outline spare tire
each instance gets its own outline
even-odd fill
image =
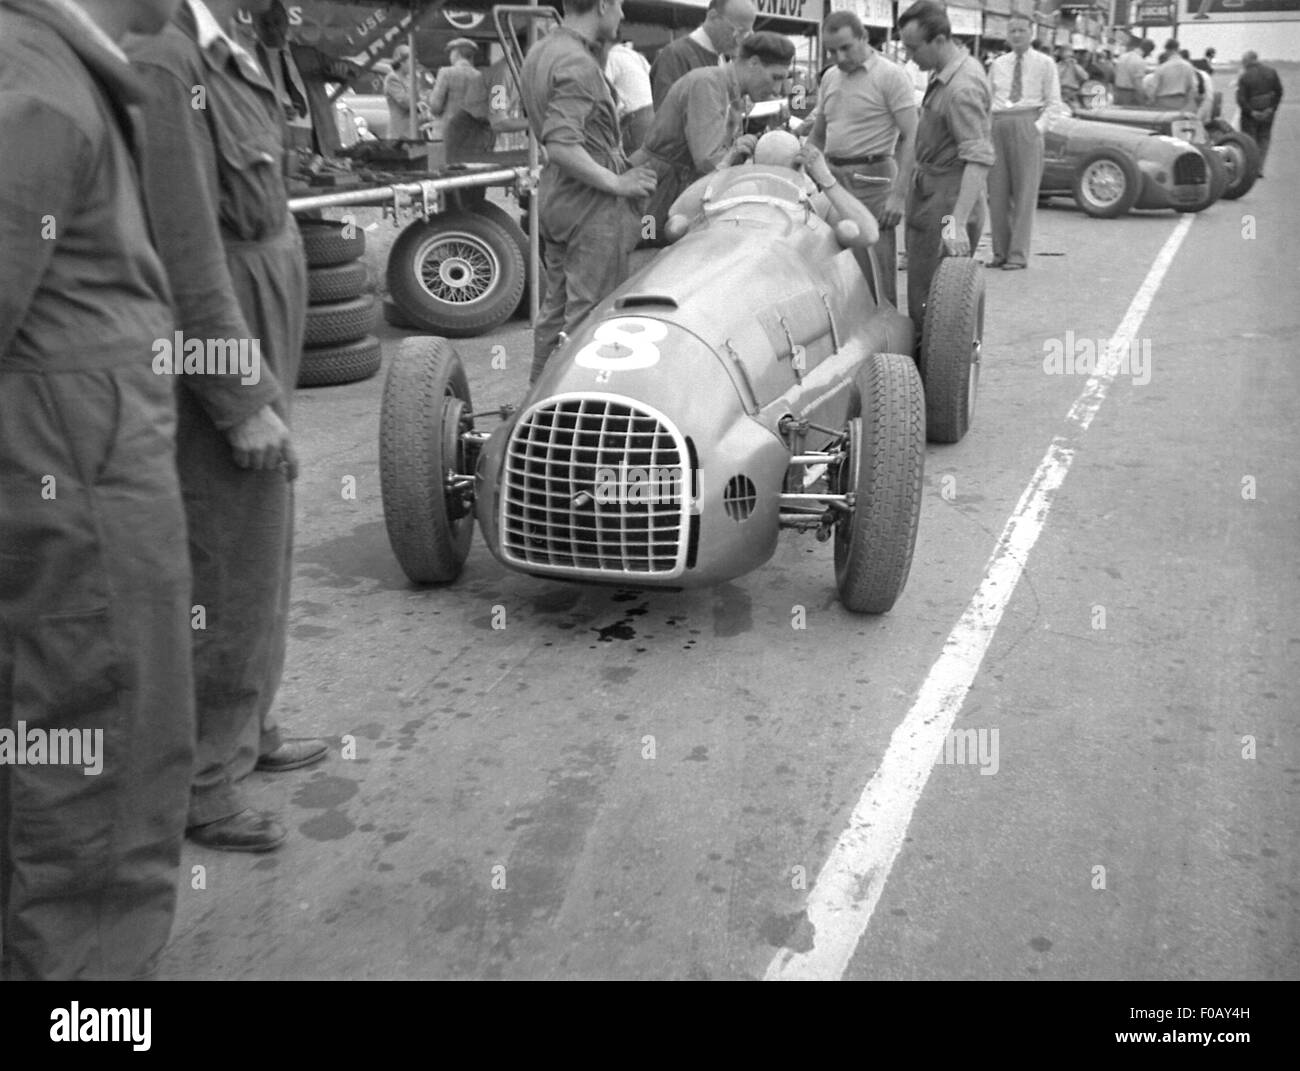
[[[409,225],[393,244],[387,267],[388,290],[404,316],[424,330],[451,337],[480,335],[506,321],[518,306],[525,286],[525,265],[517,240],[497,222],[474,211],[453,212]]]
[[[313,304],[345,301],[357,298],[368,291],[370,282],[369,272],[365,264],[359,261],[352,261],[334,266],[310,269],[308,273],[308,301]]]
[[[378,318],[378,306],[373,295],[365,294],[350,300],[324,304],[312,305],[307,308],[304,332],[304,345],[308,347],[330,345],[353,341],[372,333]]]
[[[348,383],[370,377],[378,371],[383,360],[380,340],[372,334],[358,340],[338,345],[304,348],[296,386],[307,387]]]
[[[360,258],[365,252],[365,236],[363,231],[354,224],[331,220],[299,220],[298,224],[303,242],[309,268],[327,267],[340,264]]]

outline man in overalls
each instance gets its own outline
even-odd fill
[[[132,0],[82,7],[71,0],[0,0],[0,421],[0,733],[0,980],[125,980],[151,977],[171,929],[194,748],[193,690],[189,656],[190,574],[175,457],[173,384],[151,368],[154,343],[168,340],[174,328],[168,283],[141,209],[130,109],[142,93],[116,40],[126,32],[158,33],[176,8],[169,0]],[[55,733],[77,746],[54,762]],[[40,759],[25,745],[45,741]]]
[[[918,0],[899,17],[900,36],[907,53],[921,69],[932,72],[921,110],[917,136],[916,177],[907,212],[908,286],[908,312],[920,337],[931,282],[943,256],[970,257],[983,230],[986,177],[995,160],[991,129],[991,92],[982,66],[951,38],[951,28],[944,8],[933,0]]]
[[[254,769],[286,770],[324,759],[327,749],[321,741],[282,741],[271,712],[284,661],[293,529],[292,481],[298,468],[287,425],[300,360],[306,307],[306,268],[300,235],[288,211],[284,174],[283,114],[275,91],[250,54],[236,44],[231,33],[237,4],[258,13],[270,0],[187,0],[164,35],[136,43],[131,55],[153,91],[146,106],[145,195],[155,237],[172,283],[180,329],[188,340],[256,339],[260,359],[253,375],[178,376],[178,466],[185,499],[194,582],[193,603],[203,611],[192,635],[198,722],[198,754],[187,825],[191,840],[221,850],[264,851],[278,847],[286,833],[277,821],[247,809],[238,782]]]

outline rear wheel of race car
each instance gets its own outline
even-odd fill
[[[1196,148],[1206,163],[1208,181],[1208,193],[1198,201],[1187,204],[1174,206],[1176,211],[1186,213],[1196,213],[1207,209],[1221,197],[1228,184],[1228,175],[1222,157],[1211,145],[1197,145]]]
[[[517,222],[499,205],[490,201],[484,201],[473,208],[477,213],[499,224],[517,243],[524,266],[525,283],[519,304],[511,315],[526,318],[529,314],[528,264],[529,260],[529,239],[522,222]],[[544,276],[539,281],[539,306],[544,284]]]
[[[1233,200],[1240,198],[1252,188],[1258,176],[1260,168],[1260,153],[1258,145],[1251,136],[1231,130],[1214,140],[1215,147],[1222,150],[1224,163],[1228,178],[1227,185],[1222,194],[1222,199]]]
[[[471,210],[439,216],[408,226],[394,243],[387,266],[388,290],[405,317],[422,328],[455,337],[475,336],[506,321],[518,306],[524,287],[525,266],[518,242],[497,222]]]
[[[365,233],[354,224],[346,224],[340,221],[313,219],[299,219],[298,223],[309,268],[331,267],[361,258],[365,251]]]
[[[851,512],[836,523],[834,543],[836,582],[841,603],[851,612],[879,614],[890,610],[904,589],[912,560],[920,513],[926,434],[924,392],[913,360],[902,354],[875,354],[856,377],[844,440],[845,458],[830,470],[830,487],[834,493],[851,493],[856,497]]]
[[[938,443],[957,443],[965,436],[973,417],[979,379],[985,306],[985,283],[981,265],[970,258],[945,257],[940,262],[931,283],[925,312],[918,365],[925,392],[926,425],[930,441]]]
[[[1098,218],[1114,218],[1123,215],[1133,208],[1140,193],[1140,176],[1135,161],[1119,150],[1103,148],[1094,151],[1086,156],[1075,172],[1073,192],[1076,203],[1089,215]]]
[[[456,580],[468,555],[474,522],[470,490],[449,486],[450,473],[467,474],[467,457],[461,434],[472,429],[469,390],[463,366],[454,348],[442,338],[413,337],[402,340],[386,379],[381,409],[380,468],[383,511],[390,544],[404,572],[415,583],[444,583]]]

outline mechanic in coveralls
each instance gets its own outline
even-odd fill
[[[655,188],[654,173],[646,167],[627,169],[616,106],[603,72],[604,50],[615,41],[622,16],[622,0],[567,0],[563,22],[530,48],[522,69],[522,98],[535,137],[548,153],[539,186],[539,222],[546,293],[534,335],[534,352],[530,383],[535,382],[563,332],[571,332],[587,313],[626,279],[629,255],[638,237],[640,220],[633,207]]]
[[[174,331],[166,275],[149,239],[132,158],[134,134],[126,110],[142,94],[116,41],[128,31],[157,34],[174,12],[177,0],[0,0],[0,472],[0,731],[100,733],[96,765],[21,763],[11,754],[0,759],[0,980],[136,979],[150,977],[171,929],[193,753],[194,719],[189,647],[190,574],[176,465],[173,384],[151,370],[152,346]]]
[[[145,191],[150,218],[174,290],[180,328],[188,339],[258,339],[261,360],[256,383],[246,377],[179,377],[178,465],[185,498],[194,581],[193,603],[204,608],[204,627],[193,630],[198,729],[198,754],[188,821],[190,839],[221,850],[268,851],[286,836],[278,822],[247,809],[238,782],[254,769],[289,770],[324,759],[324,742],[282,740],[270,712],[283,669],[292,544],[293,502],[290,485],[298,467],[287,424],[301,354],[306,306],[306,270],[301,238],[286,206],[283,117],[275,91],[253,59],[229,35],[237,3],[258,14],[270,0],[185,0],[173,24],[159,37],[134,41],[131,56],[152,89],[146,108]],[[195,86],[205,90],[204,107],[193,107]]]
[[[773,33],[760,32],[747,37],[739,47],[735,61],[725,66],[701,67],[688,72],[672,85],[656,114],[642,147],[631,156],[631,164],[650,166],[655,172],[658,184],[645,209],[655,219],[655,237],[661,235],[672,202],[694,181],[719,167],[726,167],[751,153],[756,137],[741,138],[746,95],[755,102],[771,99],[780,93],[796,51],[787,38]]]
[[[923,100],[917,135],[915,179],[907,210],[908,312],[920,337],[930,284],[943,256],[971,257],[984,226],[984,199],[987,176],[995,160],[991,129],[991,91],[982,66],[951,38],[951,29],[944,7],[933,0],[917,0],[899,18],[898,26],[905,50],[921,69],[933,72]]]

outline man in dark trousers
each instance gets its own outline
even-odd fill
[[[918,0],[900,16],[898,24],[904,49],[922,70],[933,72],[922,103],[917,136],[916,177],[907,210],[908,312],[919,336],[931,282],[943,256],[970,257],[984,226],[983,200],[988,173],[995,160],[991,126],[991,90],[980,64],[951,38],[951,28],[944,7],[933,0]]]
[[[165,271],[151,244],[140,200],[130,108],[144,95],[117,43],[126,33],[157,34],[176,9],[172,0],[0,0],[0,437],[0,980],[144,979],[151,976],[172,927],[187,799],[194,758],[194,717],[190,659],[190,573],[176,464],[173,383],[150,367],[156,344],[170,340],[174,325]]]
[[[277,821],[248,809],[238,783],[254,769],[287,770],[322,760],[328,751],[322,741],[282,740],[271,713],[284,662],[293,529],[292,481],[298,468],[287,424],[300,359],[306,306],[306,271],[301,239],[286,206],[283,113],[275,91],[256,62],[232,38],[236,6],[263,11],[270,0],[187,0],[164,35],[135,42],[131,56],[152,89],[146,106],[145,193],[153,229],[174,290],[180,330],[187,339],[256,341],[259,359],[254,376],[210,380],[182,375],[179,392],[178,460],[189,528],[195,604],[204,616],[192,635],[198,727],[198,756],[188,822],[191,840],[221,850],[264,851],[278,847],[286,833]]]
[[[751,151],[756,138],[741,139],[745,96],[756,102],[771,99],[780,93],[794,56],[794,45],[778,34],[762,33],[749,36],[739,47],[735,61],[723,67],[699,68],[688,72],[672,86],[645,139],[644,145],[631,156],[631,163],[648,165],[655,170],[657,185],[645,211],[655,219],[655,236],[662,235],[671,204],[686,187],[708,172],[737,162]]]
[[[604,53],[615,40],[622,17],[622,0],[567,0],[563,22],[530,49],[522,69],[522,103],[535,136],[547,155],[538,190],[545,296],[534,333],[534,354],[530,382],[535,382],[564,331],[570,333],[587,313],[626,279],[628,256],[639,235],[639,204],[655,188],[655,174],[645,166],[629,169],[622,147],[619,119],[603,70]]]
[[[756,9],[752,0],[710,0],[704,23],[691,33],[670,42],[660,51],[651,67],[650,73],[653,104],[656,111],[661,107],[670,87],[689,71],[698,67],[718,66],[733,54],[738,44],[752,32],[756,17]]]
[[[1275,115],[1283,95],[1282,83],[1275,69],[1260,62],[1255,51],[1246,51],[1242,58],[1242,70],[1237,83],[1236,99],[1241,111],[1241,131],[1255,139],[1260,148],[1260,165],[1258,177],[1263,178],[1262,170],[1267,154]]]

